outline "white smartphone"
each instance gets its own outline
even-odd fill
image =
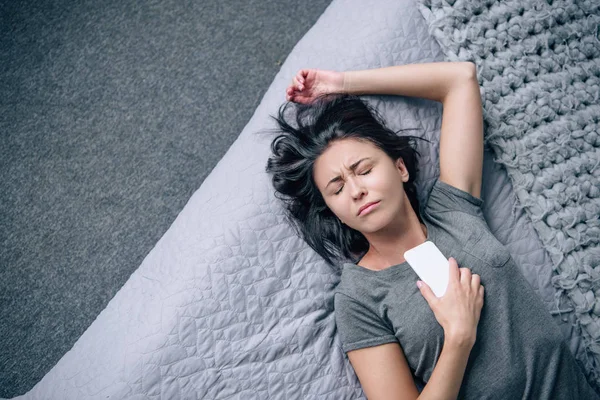
[[[425,241],[424,243],[405,252],[404,257],[412,269],[414,270],[421,280],[427,283],[437,297],[443,296],[447,288],[449,280],[449,261],[442,253],[434,243],[430,241]]]

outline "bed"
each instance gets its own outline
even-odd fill
[[[339,272],[327,265],[289,226],[265,171],[274,122],[270,117],[285,100],[285,89],[299,68],[349,70],[445,60],[443,51],[428,29],[428,25],[414,0],[386,1],[334,0],[315,24],[295,46],[245,128],[136,271],[66,355],[55,366],[33,389],[18,399],[146,399],[187,398],[210,399],[348,399],[365,398],[358,380],[340,344],[334,320],[333,291],[339,280]],[[552,262],[524,209],[520,209],[509,176],[488,145],[485,150],[482,194],[484,215],[493,233],[509,250],[527,280],[551,310],[556,306]],[[410,134],[428,138],[433,144],[420,144],[420,175],[416,183],[423,202],[438,172],[438,147],[442,105],[428,100],[395,96],[363,96],[377,107],[393,130],[414,128]],[[573,353],[582,361],[586,355],[572,315],[553,314]]]

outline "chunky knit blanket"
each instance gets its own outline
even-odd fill
[[[575,332],[582,337],[585,350],[579,358],[591,383],[600,388],[600,134],[600,0],[527,0],[419,0],[419,10],[428,22],[429,30],[441,46],[447,61],[470,61],[476,63],[484,110],[484,140],[493,152],[495,160],[506,168],[519,202],[513,212],[525,210],[551,258],[555,270],[552,282],[556,290],[554,313],[574,314]]]

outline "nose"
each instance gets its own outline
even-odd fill
[[[360,179],[356,179],[355,177],[349,177],[346,184],[350,186],[350,192],[353,198],[358,199],[367,193],[366,189]]]

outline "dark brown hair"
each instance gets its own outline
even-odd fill
[[[417,152],[415,139],[428,140],[413,136],[400,135],[386,127],[385,122],[377,110],[357,96],[342,94],[328,94],[320,97],[311,104],[307,105],[289,102],[283,104],[280,108],[277,117],[271,116],[279,125],[278,134],[271,143],[272,156],[267,160],[266,171],[271,175],[276,197],[284,202],[288,220],[305,241],[331,266],[335,266],[334,258],[345,257],[355,262],[369,249],[369,243],[362,233],[343,224],[327,206],[313,178],[314,163],[333,141],[350,138],[365,141],[369,141],[386,153],[393,161],[402,158],[409,173],[409,180],[403,186],[418,219],[422,222],[419,210],[419,204],[414,181],[417,175]],[[291,106],[295,114],[288,119],[287,114]],[[295,127],[291,125],[295,119]]]

